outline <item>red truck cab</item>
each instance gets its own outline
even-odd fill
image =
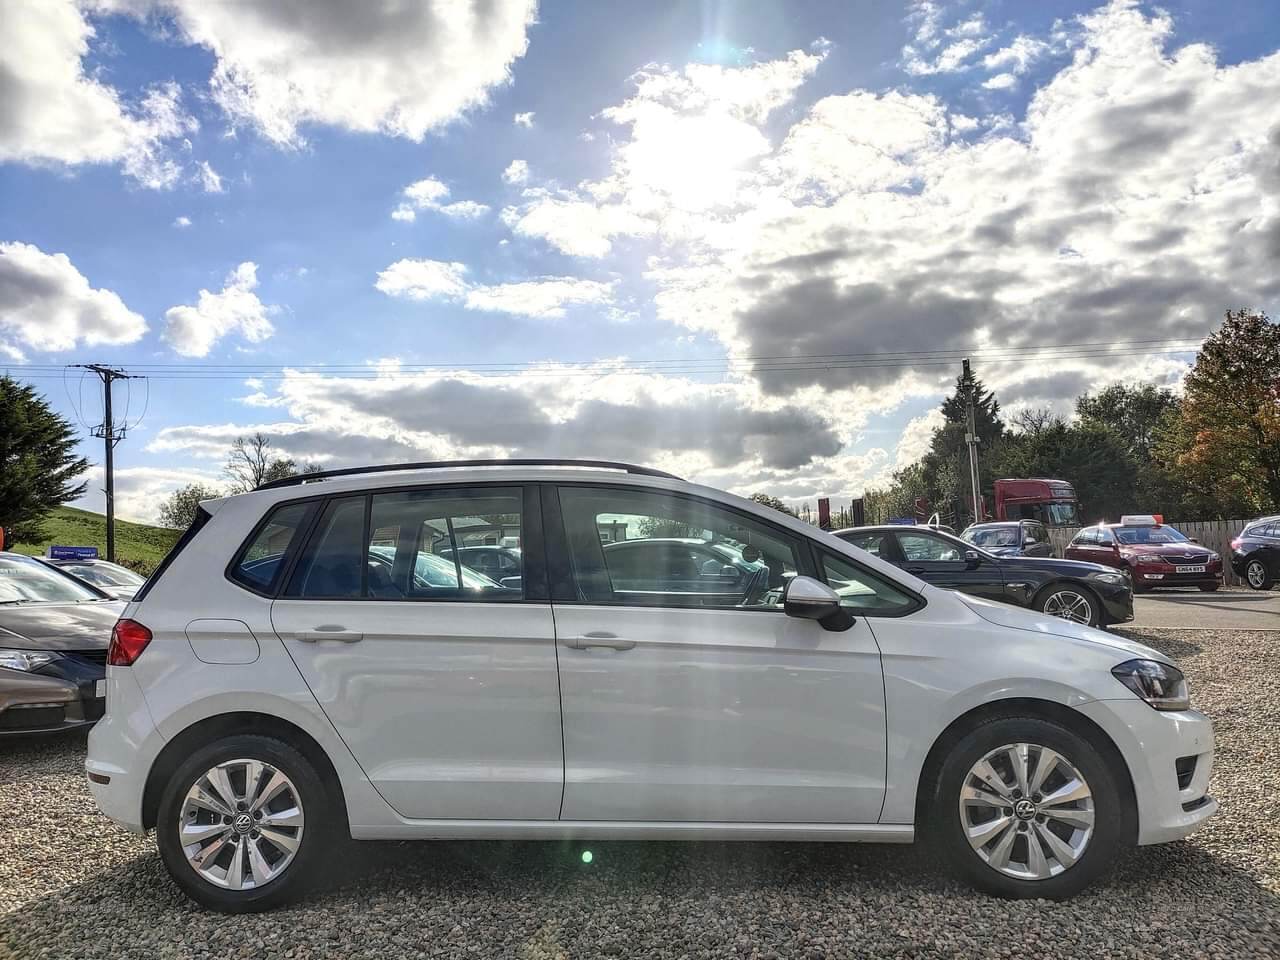
[[[1025,520],[1036,520],[1050,527],[1066,527],[1079,525],[1079,510],[1075,492],[1070,482],[1054,479],[1001,479],[994,481],[995,519],[1012,521]]]

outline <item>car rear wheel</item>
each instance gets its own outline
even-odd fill
[[[1245,580],[1252,589],[1259,590],[1269,590],[1272,586],[1274,581],[1265,563],[1260,559],[1252,559],[1247,563],[1245,571]]]
[[[1132,837],[1133,811],[1127,810],[1109,765],[1087,740],[1059,724],[1030,717],[991,720],[969,733],[953,749],[940,770],[931,827],[953,866],[977,888],[1000,897],[1061,899],[1072,896],[1097,878]]]
[[[157,841],[163,861],[175,881],[193,900],[210,909],[230,913],[266,910],[296,897],[316,873],[331,838],[338,835],[335,809],[310,762],[291,745],[271,737],[236,734],[198,749],[175,773],[163,791],[157,821]]]
[[[1064,583],[1052,585],[1043,591],[1038,600],[1037,607],[1040,611],[1048,615],[1091,626],[1098,626],[1101,618],[1100,604],[1096,597],[1086,588]]]

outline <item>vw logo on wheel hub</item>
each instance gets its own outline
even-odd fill
[[[1036,815],[1037,809],[1035,804],[1031,800],[1023,798],[1017,801],[1014,806],[1014,813],[1019,819],[1026,820],[1030,820]]]
[[[246,834],[251,831],[253,823],[252,817],[247,813],[241,813],[234,818],[233,824],[233,828],[237,833]]]

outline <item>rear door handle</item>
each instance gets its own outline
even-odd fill
[[[593,632],[580,636],[572,637],[567,640],[567,644],[570,648],[582,650],[594,648],[607,648],[621,651],[631,649],[637,645],[635,641],[618,637],[613,634],[605,632]]]
[[[329,640],[350,643],[361,641],[364,637],[363,633],[352,632],[340,627],[323,627],[310,630],[300,630],[295,633],[295,638],[301,642],[312,643]]]

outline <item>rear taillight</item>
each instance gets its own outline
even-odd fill
[[[1230,545],[1232,549],[1238,551],[1240,548],[1242,541],[1241,537],[1231,540]]]
[[[121,619],[114,626],[108,651],[108,664],[114,666],[131,666],[145,649],[152,639],[152,633],[147,627],[131,619]]]

